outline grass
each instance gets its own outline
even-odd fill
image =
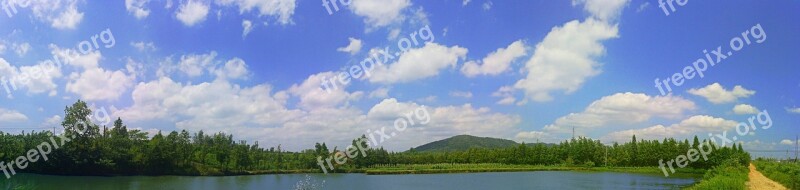
[[[800,189],[800,164],[796,163],[785,162],[781,163],[773,161],[760,160],[754,162],[758,170],[767,177],[777,182],[790,189],[794,189],[796,190]]]
[[[738,190],[742,190],[746,189],[746,183],[748,180],[749,169],[734,161],[727,161],[719,166],[714,167],[706,172],[702,180],[698,183],[686,189],[698,190],[715,189]]]

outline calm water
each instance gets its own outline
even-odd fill
[[[74,177],[22,174],[12,177],[15,182],[32,183],[36,189],[74,189],[78,190],[95,189],[141,189],[145,190],[158,189],[287,189],[293,189],[298,182],[305,181],[318,185],[322,185],[325,189],[345,189],[349,190],[384,189],[388,190],[413,189],[417,190],[432,189],[478,189],[482,190],[491,189],[675,189],[693,184],[696,179],[688,178],[666,178],[662,176],[604,172],[537,171],[539,172],[484,173],[440,174],[410,175],[401,175],[323,174],[294,174],[272,175],[217,177],[195,177],[173,176],[147,177],[143,176],[123,177]]]

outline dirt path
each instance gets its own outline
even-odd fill
[[[756,167],[751,163],[749,166],[750,171],[749,173],[749,177],[748,188],[751,190],[784,190],[788,188],[786,188],[780,184],[764,176],[763,174],[756,170]]]

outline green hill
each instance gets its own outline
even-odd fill
[[[470,148],[488,148],[486,149],[504,148],[518,145],[519,144],[511,140],[495,138],[485,137],[478,137],[467,135],[458,135],[445,139],[433,142],[423,145],[414,148],[415,151],[426,152],[449,151],[460,151],[467,150]]]

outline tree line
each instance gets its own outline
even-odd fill
[[[239,174],[254,171],[287,171],[320,172],[317,157],[328,158],[343,150],[338,147],[329,148],[325,143],[317,143],[314,148],[296,152],[282,150],[281,146],[266,148],[262,147],[256,142],[251,144],[245,141],[234,141],[232,135],[223,133],[206,134],[202,131],[191,134],[184,130],[171,132],[165,135],[159,132],[149,139],[146,132],[128,128],[119,117],[110,127],[94,125],[87,117],[92,112],[83,101],[78,101],[65,109],[65,116],[62,125],[66,135],[73,137],[72,141],[53,151],[47,161],[30,164],[23,172],[68,175],[213,175]],[[379,147],[369,147],[364,155],[360,155],[344,164],[336,166],[338,172],[357,170],[377,165],[460,163],[489,163],[543,165],[594,166],[658,166],[659,160],[669,160],[686,153],[691,148],[698,148],[701,142],[696,136],[691,143],[687,140],[680,141],[671,138],[662,140],[637,140],[634,135],[631,141],[621,144],[604,145],[600,141],[587,138],[570,139],[556,144],[521,144],[515,147],[496,149],[473,148],[465,151],[435,152],[419,152],[412,149],[401,152],[391,152]],[[11,161],[43,142],[48,142],[54,134],[49,131],[16,134],[0,133],[0,161]],[[710,168],[730,159],[745,165],[750,162],[750,155],[742,149],[741,145],[729,147],[712,146],[713,150],[708,159],[690,163],[689,168]],[[75,128],[81,122],[87,123],[85,132],[79,134]],[[352,141],[354,146],[361,139],[367,137],[363,136]]]

